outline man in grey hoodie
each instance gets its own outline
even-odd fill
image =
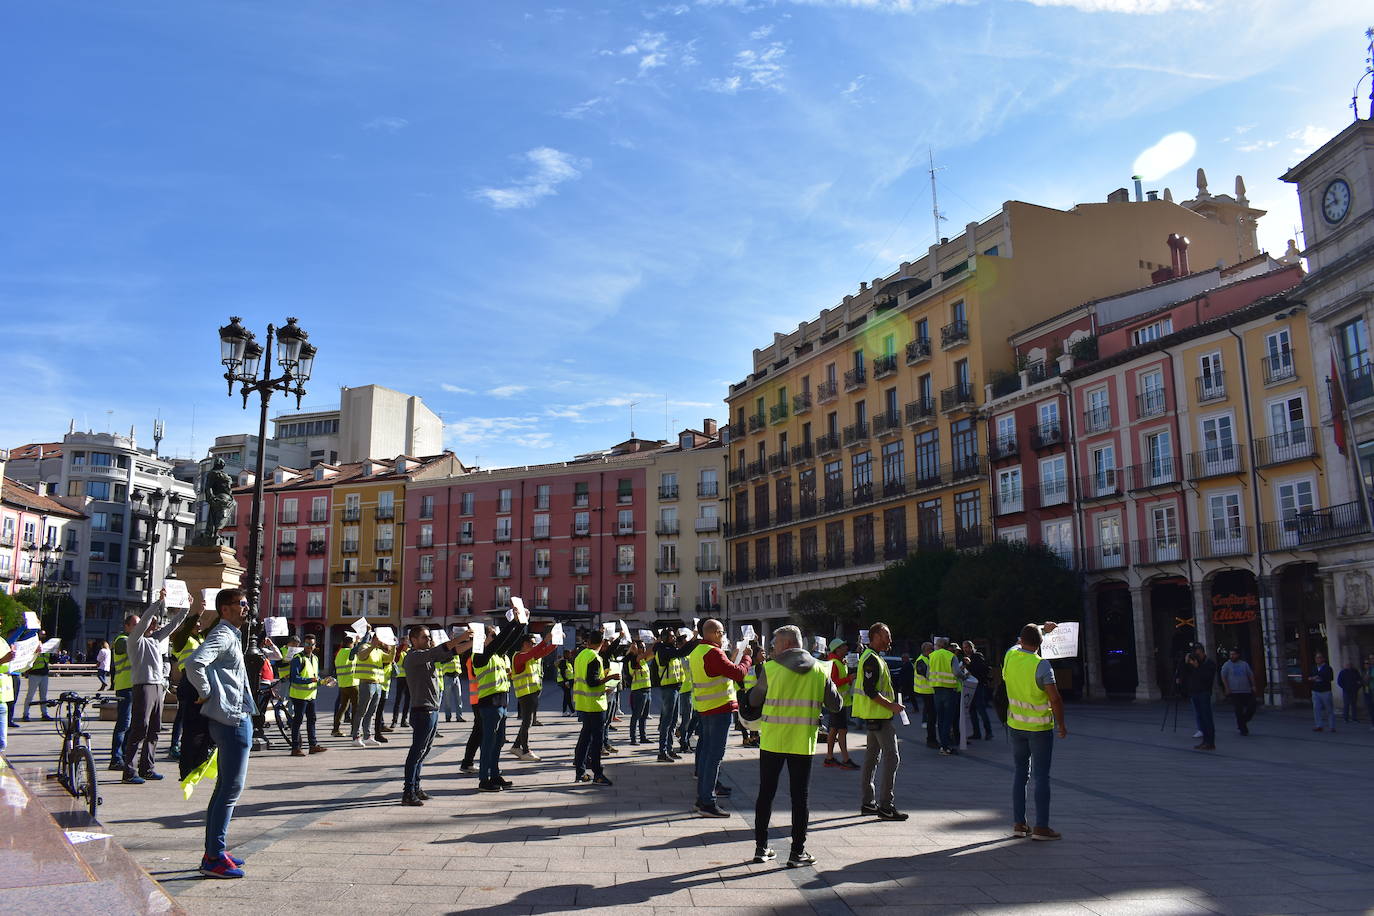
[[[153,627],[165,613],[165,590],[161,589],[156,601],[146,609],[128,634],[127,651],[132,680],[132,714],[130,727],[125,740],[123,782],[127,784],[142,784],[147,780],[160,780],[164,777],[155,771],[154,764],[162,718],[163,701],[167,688],[164,666],[168,638],[181,624],[190,611],[189,607],[181,610],[177,616],[158,628]]]
[[[748,692],[747,703],[751,709],[761,709],[760,740],[760,783],[755,815],[756,863],[772,861],[777,855],[766,843],[773,803],[783,767],[787,766],[792,807],[792,845],[787,867],[810,865],[816,861],[805,849],[809,817],[808,788],[822,706],[833,714],[843,709],[843,700],[826,669],[802,647],[802,635],[796,626],[784,626],[773,632],[771,659],[761,669],[756,685]]]

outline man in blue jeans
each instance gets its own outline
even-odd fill
[[[1199,729],[1202,733],[1201,742],[1193,749],[1204,750],[1215,750],[1215,726],[1213,714],[1213,691],[1217,678],[1216,665],[1201,644],[1196,644],[1185,659],[1184,687],[1193,706]]]
[[[472,656],[473,671],[478,681],[478,699],[475,711],[481,726],[478,791],[499,792],[514,785],[502,776],[499,763],[500,751],[505,742],[508,698],[511,682],[509,676],[511,656],[519,647],[527,631],[523,618],[518,618],[492,637],[485,651]]]
[[[112,738],[111,757],[108,769],[112,771],[123,771],[125,767],[124,745],[132,720],[132,674],[130,660],[127,653],[128,635],[139,621],[138,615],[127,615],[124,622],[124,633],[115,640],[112,654],[114,663],[113,685],[117,699],[116,715]]]
[[[688,674],[692,682],[692,704],[699,717],[700,734],[696,755],[696,773],[698,786],[697,813],[709,817],[728,817],[729,813],[717,806],[716,797],[730,795],[729,790],[720,784],[718,777],[734,715],[739,706],[735,698],[736,684],[742,684],[751,666],[751,659],[747,654],[737,663],[731,663],[722,649],[725,628],[718,620],[709,619],[702,623],[700,640],[687,655]]]
[[[655,669],[657,670],[660,695],[659,750],[657,761],[670,762],[681,758],[674,748],[674,730],[679,722],[679,693],[685,670],[682,660],[688,650],[676,629],[669,627],[663,629],[654,648]]]
[[[421,789],[420,782],[423,761],[430,751],[437,728],[440,702],[444,687],[443,666],[460,652],[468,651],[472,642],[471,634],[460,635],[437,647],[432,647],[429,629],[423,625],[412,625],[408,631],[410,650],[404,658],[405,680],[410,691],[409,721],[412,729],[412,744],[405,762],[402,802],[403,806],[422,806],[430,796]]]
[[[1009,650],[1003,659],[1002,676],[1007,689],[1008,703],[1007,719],[1013,754],[1014,774],[1012,790],[1013,812],[1013,836],[1041,841],[1060,840],[1062,835],[1049,827],[1050,779],[1054,732],[1062,739],[1067,736],[1062,699],[1050,663],[1038,656],[1042,641],[1041,628],[1032,623],[1022,628],[1018,644]],[[1031,776],[1034,776],[1035,824],[1033,828],[1027,824],[1026,787]],[[1053,630],[1054,624],[1045,624],[1045,630]]]
[[[219,618],[200,647],[187,659],[185,674],[195,691],[218,755],[218,778],[207,808],[205,846],[200,872],[209,878],[240,878],[244,876],[243,860],[228,854],[226,843],[229,824],[246,779],[255,708],[242,650],[241,630],[248,604],[241,589],[224,589],[217,593],[215,604]]]

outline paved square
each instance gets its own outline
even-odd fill
[[[401,768],[409,735],[398,730],[384,748],[354,749],[328,738],[329,753],[294,759],[278,746],[252,757],[248,785],[230,830],[231,849],[249,860],[247,880],[214,881],[197,876],[207,787],[185,803],[165,761],[166,782],[128,787],[102,768],[103,824],[191,913],[298,913],[322,905],[339,912],[352,901],[366,914],[619,912],[668,914],[714,908],[742,913],[970,913],[1126,914],[1374,912],[1374,845],[1368,788],[1374,741],[1368,722],[1317,735],[1302,712],[1260,712],[1249,739],[1236,736],[1226,709],[1218,708],[1218,752],[1194,752],[1189,709],[1180,709],[1178,730],[1160,730],[1161,705],[1070,705],[1069,739],[1055,743],[1053,823],[1066,840],[1045,844],[1009,839],[1009,751],[1005,738],[976,743],[962,757],[942,758],[926,748],[918,725],[904,729],[897,801],[912,819],[896,824],[858,816],[858,773],[815,766],[811,785],[813,870],[751,864],[755,755],[733,739],[724,770],[733,817],[717,820],[696,818],[690,761],[666,765],[626,742],[628,718],[614,735],[621,753],[608,759],[609,789],[573,785],[570,760],[577,727],[546,690],[543,719],[531,742],[542,763],[503,762],[514,789],[498,795],[476,793],[476,778],[456,771],[471,724],[443,724],[424,782],[433,799],[423,808],[399,807]],[[47,722],[12,732],[9,756],[18,767],[54,759],[58,737]],[[774,809],[773,844],[785,860],[790,807],[784,788]],[[96,723],[93,744],[107,763],[110,723]]]

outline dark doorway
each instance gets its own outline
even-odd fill
[[[1136,667],[1136,646],[1130,592],[1124,583],[1109,583],[1098,587],[1097,606],[1099,629],[1100,662],[1103,688],[1109,697],[1133,698],[1138,682]]]
[[[1212,648],[1219,667],[1228,659],[1230,650],[1236,649],[1253,670],[1260,692],[1265,691],[1266,675],[1259,596],[1255,576],[1248,570],[1227,570],[1216,574],[1211,583],[1210,612],[1217,644]]]
[[[1150,587],[1150,595],[1154,643],[1154,672],[1161,695],[1166,698],[1176,695],[1176,676],[1183,657],[1196,638],[1196,629],[1190,587],[1180,578],[1154,582]]]
[[[1316,578],[1316,564],[1295,564],[1282,569],[1277,577],[1279,611],[1283,643],[1281,663],[1286,681],[1293,697],[1300,699],[1310,699],[1310,686],[1305,679],[1312,671],[1315,653],[1327,654],[1324,599],[1321,586]]]

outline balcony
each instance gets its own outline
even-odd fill
[[[865,386],[867,381],[867,374],[866,369],[862,366],[856,366],[856,367],[844,373],[844,387],[847,392],[855,391]]]
[[[1198,402],[1203,403],[1227,398],[1227,391],[1224,372],[1217,372],[1212,374],[1196,377],[1195,382]]]
[[[1181,480],[1181,468],[1179,458],[1165,457],[1127,467],[1123,472],[1126,476],[1127,486],[1132,491],[1147,490],[1156,487],[1178,484]]]
[[[308,587],[313,586],[321,586],[326,584],[326,574],[322,572],[312,572],[306,574],[303,579],[303,584]]]
[[[720,556],[697,556],[695,563],[695,570],[698,572],[717,572],[721,569]]]
[[[357,553],[359,550],[359,542],[355,540],[346,540],[341,543],[341,553]]]
[[[812,442],[806,442],[791,447],[791,463],[795,465],[809,463],[814,460],[814,448]]]
[[[766,416],[762,413],[748,415],[747,420],[748,432],[753,433],[763,430],[767,424]]]
[[[720,524],[719,517],[715,516],[709,517],[699,517],[694,520],[694,530],[699,533],[708,532],[714,532],[719,530]]]
[[[769,423],[775,424],[786,420],[789,414],[787,403],[780,403],[769,407]]]
[[[766,561],[755,563],[751,570],[752,579],[757,582],[762,582],[773,578],[773,574],[771,564]]]
[[[962,319],[951,322],[940,329],[940,335],[942,349],[947,349],[969,342],[969,329],[967,321]]]
[[[633,522],[618,522],[615,532],[616,536],[627,536],[635,534],[635,527]]]
[[[1136,419],[1145,419],[1163,415],[1166,410],[1166,401],[1165,392],[1161,389],[1150,389],[1136,396]]]
[[[421,570],[417,572],[417,581],[422,582],[434,582],[435,574],[432,568],[428,570]]]
[[[757,509],[753,524],[756,529],[762,529],[767,527],[771,524],[769,511],[766,507],[758,511]]]
[[[583,559],[573,558],[570,563],[570,570],[573,575],[586,575],[590,574],[591,568],[589,559]]]
[[[1253,440],[1252,444],[1255,467],[1260,468],[1311,458],[1316,455],[1317,429],[1310,427],[1295,427],[1278,434]]]
[[[390,520],[395,518],[395,509],[394,505],[377,506],[374,511],[374,516],[376,520]]]
[[[328,518],[328,514],[327,511],[321,511],[317,512],[312,510],[309,521],[313,524],[319,524],[327,522]]]
[[[530,566],[531,575],[535,577],[548,577],[552,575],[551,566],[549,562],[541,562],[537,560],[532,560]]]
[[[1017,457],[1019,453],[1019,445],[1017,437],[1014,433],[1009,435],[994,438],[989,444],[989,457],[993,460],[998,460]]]
[[[749,478],[757,478],[766,475],[766,462],[762,459],[751,461],[747,463],[747,474]]]
[[[893,479],[885,480],[882,485],[882,494],[884,498],[888,498],[905,495],[908,490],[906,481],[900,477],[894,477]]]
[[[679,534],[679,524],[677,520],[660,520],[655,527],[655,533],[660,536],[674,536]]]
[[[331,577],[333,584],[340,585],[357,584],[359,581],[359,574],[357,570],[347,570],[333,573]]]
[[[728,442],[732,442],[744,438],[745,434],[745,429],[743,423],[733,424],[728,422],[722,429],[723,438]]]
[[[414,608],[411,616],[418,618],[429,618],[433,616],[433,605],[418,605]]]
[[[12,581],[14,577],[14,573],[11,567],[0,568],[0,581]]]
[[[812,394],[809,392],[804,392],[793,396],[792,410],[794,415],[800,415],[810,411],[812,406]]]
[[[1234,527],[1226,525],[1215,525],[1206,530],[1193,533],[1193,559],[1209,559],[1248,555],[1252,552],[1252,529],[1248,527]]]
[[[617,504],[622,505],[628,505],[633,503],[634,498],[632,490],[623,490],[617,492]]]
[[[1303,549],[1326,541],[1369,534],[1370,530],[1369,517],[1362,503],[1351,502],[1332,507],[1306,510],[1281,521],[1264,523],[1262,530],[1262,543],[1264,551]]]
[[[297,552],[297,546],[295,542],[289,542],[287,543],[279,543],[277,546],[277,556],[295,556]]]
[[[658,488],[658,498],[661,500],[675,500],[679,498],[679,488],[677,484],[661,484]]]
[[[956,549],[968,549],[981,547],[992,542],[993,538],[991,532],[987,527],[979,525],[970,527],[956,527],[954,538],[954,545]]]
[[[1031,447],[1036,450],[1043,450],[1063,443],[1063,426],[1057,419],[1051,422],[1039,424],[1031,429]]]
[[[321,619],[324,615],[324,610],[322,605],[311,605],[307,604],[305,611],[305,617],[308,619]]]
[[[491,565],[493,579],[494,578],[502,579],[511,577],[512,573],[512,567],[509,563],[503,564],[494,561]]]
[[[307,547],[307,554],[314,555],[324,555],[327,551],[327,542],[323,541],[317,541],[313,540],[308,542]]]
[[[473,567],[460,565],[455,572],[455,579],[459,581],[468,581],[475,578],[475,571]]]
[[[1291,351],[1283,351],[1277,354],[1264,357],[1262,361],[1264,384],[1269,385],[1293,379],[1297,377],[1295,362]]]
[[[831,492],[826,492],[823,497],[821,503],[821,510],[825,512],[837,511],[844,508],[844,493],[838,488]]]
[[[343,514],[343,521],[358,521],[361,517],[361,507],[354,505],[344,507]]]
[[[1051,378],[1058,377],[1060,370],[1057,360],[1047,363],[1043,360],[1038,360],[1028,364],[1025,368],[1028,384],[1034,385]]]
[[[896,372],[898,363],[896,354],[885,354],[874,358],[872,365],[873,369],[873,376],[875,380],[886,377]]]
[[[719,494],[718,482],[714,480],[697,483],[697,494],[698,498],[718,498]]]
[[[904,535],[902,536],[889,539],[884,545],[883,556],[886,561],[897,561],[905,559],[909,553],[908,543]]]
[[[531,535],[531,540],[546,540],[551,538],[551,529],[549,525],[545,524],[543,525],[537,525],[532,528]]]
[[[749,517],[745,516],[736,519],[732,522],[727,522],[725,526],[725,533],[727,537],[732,537],[748,533],[750,529]]]
[[[825,569],[830,570],[844,569],[848,566],[849,558],[842,548],[836,551],[828,551],[823,558],[823,564]]]
[[[804,492],[799,499],[799,508],[798,512],[801,519],[807,519],[815,516],[818,510],[817,501],[814,494],[808,495]]]
[[[1024,511],[1026,507],[1025,492],[1020,488],[999,488],[994,495],[994,501],[996,514],[1003,515],[1017,513]]]
[[[659,558],[655,565],[655,572],[660,575],[667,574],[675,574],[680,572],[680,565],[676,558],[671,559]]]
[[[989,380],[992,398],[1001,398],[1019,391],[1022,386],[1020,372],[998,372],[990,373]]]
[[[494,531],[493,538],[494,542],[499,543],[510,542],[512,539],[512,530],[508,528],[498,528]]]
[[[949,469],[933,462],[925,462],[918,460],[912,479],[914,486],[917,490],[926,489],[942,486],[946,481]]]
[[[1121,473],[1115,468],[1105,468],[1080,478],[1078,492],[1080,499],[1087,500],[1116,497],[1121,495]]]
[[[395,542],[391,537],[386,539],[378,539],[374,541],[374,551],[379,553],[384,552],[390,552],[394,550]]]
[[[838,432],[831,432],[819,435],[815,441],[817,455],[823,455],[838,451],[840,447],[840,436]]]
[[[1186,559],[1183,540],[1176,535],[1139,540],[1134,543],[1134,560],[1136,565],[1147,566],[1182,562]]]
[[[902,431],[901,415],[897,410],[877,412],[872,421],[873,433],[880,438],[895,435],[900,435]]]
[[[930,338],[917,338],[908,343],[905,348],[906,360],[907,365],[913,365],[930,358],[932,349]]]
[[[457,538],[458,545],[470,545],[475,543],[475,535],[470,531],[460,531]]]
[[[1108,429],[1112,426],[1111,409],[1105,406],[1101,407],[1091,408],[1084,413],[1084,432],[1089,433],[1097,433]]]
[[[1244,469],[1243,455],[1242,450],[1232,442],[1188,454],[1188,479],[1196,480],[1241,473]]]
[[[1104,572],[1123,569],[1127,566],[1128,557],[1125,545],[1120,542],[1114,542],[1105,544],[1090,546],[1084,550],[1082,568],[1087,572]]]
[[[1343,370],[1346,397],[1351,403],[1374,397],[1374,364],[1366,362],[1357,367]]]
[[[907,425],[915,426],[934,421],[936,414],[934,398],[922,397],[905,405],[905,421]]]
[[[280,516],[279,523],[281,525],[298,525],[298,513],[284,513]]]
[[[748,478],[744,464],[740,464],[739,466],[728,471],[728,482],[729,486],[733,487],[742,485],[747,482]]]
[[[574,522],[570,528],[570,535],[575,538],[590,537],[591,532],[589,523],[585,524],[581,524]]]
[[[852,566],[860,566],[872,564],[876,562],[876,552],[874,544],[866,544],[868,545],[856,546],[851,557]]]
[[[429,534],[421,533],[417,538],[416,544],[417,548],[432,548],[434,543],[432,533]]]
[[[13,531],[9,531],[0,536],[0,546],[7,547],[14,547],[16,542],[16,536]]]
[[[784,448],[768,456],[767,461],[767,467],[770,473],[786,472],[790,464],[790,456],[787,450]]]
[[[378,584],[393,584],[397,581],[395,571],[390,569],[377,568],[369,571],[367,581]]]
[[[818,571],[820,567],[820,561],[818,556],[814,554],[805,554],[800,558],[799,565],[799,571],[802,573],[813,573]]]
[[[682,608],[681,598],[676,597],[659,597],[655,603],[655,611],[660,614],[672,614],[679,613]]]
[[[636,608],[635,602],[633,600],[623,601],[618,599],[616,603],[616,609],[618,613],[631,614],[635,612]]]
[[[941,411],[946,413],[972,406],[974,402],[973,389],[971,383],[960,383],[941,390]]]
[[[986,467],[982,456],[974,454],[956,457],[952,463],[950,469],[951,480],[956,482],[985,474]]]
[[[867,421],[860,421],[845,427],[843,432],[844,444],[848,447],[863,445],[869,440],[869,429]]]
[[[634,561],[625,561],[617,560],[614,571],[618,574],[633,574],[636,568]]]
[[[827,380],[818,384],[816,392],[817,403],[824,404],[829,402],[835,400],[838,394],[838,383],[834,380]]]
[[[874,498],[874,485],[870,482],[856,485],[852,489],[851,497],[853,506],[863,505],[872,502]]]
[[[428,504],[422,503],[421,507],[418,513],[418,518],[421,520],[429,520],[434,518],[434,508],[431,500]]]

